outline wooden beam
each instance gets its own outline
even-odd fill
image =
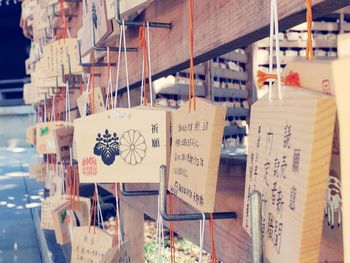
[[[200,63],[219,56],[268,36],[269,32],[270,8],[270,0],[253,1],[239,0],[234,1],[230,0],[197,0],[195,4],[194,24],[195,28],[195,64]],[[173,26],[172,30],[155,28],[151,28],[151,55],[153,80],[185,69],[189,67],[188,0],[162,0],[153,2],[146,10],[140,19],[147,21],[171,22]],[[305,22],[305,0],[278,0],[280,27],[281,31]],[[334,11],[350,4],[350,0],[313,0],[313,17],[316,18]],[[140,85],[141,75],[142,49],[135,53],[128,53],[128,60],[129,78],[131,86],[135,87]],[[127,42],[129,47],[138,47],[137,37],[138,33],[137,29],[129,27],[127,31]],[[120,87],[125,87],[125,69],[122,65]]]

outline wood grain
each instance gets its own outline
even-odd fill
[[[194,20],[195,34],[194,39],[195,43],[194,54],[196,64],[224,54],[235,49],[250,44],[269,35],[269,27],[270,0],[264,0],[258,1],[203,0],[195,2],[195,15]],[[188,5],[188,0],[163,0],[153,2],[146,10],[142,19],[149,21],[171,22],[173,26],[172,30],[155,28],[151,28],[151,60],[154,79],[189,68]],[[290,1],[286,0],[278,0],[280,23],[280,30],[284,30],[301,23],[305,21],[305,0]],[[313,0],[313,14],[314,18],[324,15],[350,4],[350,0],[333,1],[329,0]],[[130,83],[137,87],[141,79],[142,52],[140,48],[137,53],[128,53]],[[137,29],[128,27],[126,39],[128,47],[138,47],[137,39],[138,33]],[[120,87],[125,87],[124,66],[122,66],[121,71]]]

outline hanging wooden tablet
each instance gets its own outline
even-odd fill
[[[102,259],[100,263],[129,263],[131,262],[128,253],[130,245],[129,242],[124,242],[120,245],[120,249],[118,246],[115,246],[109,249]]]
[[[90,199],[81,197],[79,199],[74,201],[74,207],[72,208],[70,202],[64,204],[60,206],[53,210],[52,214],[54,225],[54,229],[57,243],[62,245],[70,242],[71,240],[72,231],[73,227],[82,226],[88,226],[90,219]]]
[[[95,43],[97,46],[102,44],[102,43],[112,32],[112,22],[107,19],[106,1],[94,0],[86,0],[86,14],[83,18],[83,26],[79,34],[79,38],[81,41],[81,52],[82,56],[87,55],[92,49],[92,38],[93,36],[92,27],[93,25],[95,36]]]
[[[83,94],[78,97],[76,101],[79,110],[80,116],[86,116],[91,115],[91,108],[89,95],[86,99],[86,94],[84,91]],[[101,87],[97,87],[95,88],[94,89],[94,113],[105,111],[105,100],[104,93]],[[88,91],[91,92],[93,91]]]
[[[36,140],[37,152],[40,154],[56,154],[57,150],[55,146],[55,142],[53,134],[53,130],[60,127],[64,127],[66,123],[62,121],[56,121],[54,122],[48,122],[38,123],[36,126]]]
[[[73,140],[74,128],[73,124],[68,123],[68,125],[60,127],[53,129],[53,135],[55,146],[56,152],[56,156],[59,161],[65,160],[69,160],[70,156],[70,150],[73,144]]]
[[[62,197],[52,196],[54,197],[49,197],[45,198],[42,202],[41,211],[41,228],[44,229],[50,230],[54,230],[54,224],[53,220],[52,213],[56,208],[66,203],[69,203],[66,198]]]
[[[167,163],[167,153],[169,149],[170,119],[170,113],[160,110],[130,109],[118,108],[74,120],[76,136],[80,183],[92,183],[137,182],[152,183],[159,182],[159,167]]]
[[[265,257],[271,262],[317,262],[319,253],[322,231],[325,194],[327,186],[335,118],[335,101],[332,97],[309,91],[290,87],[282,87],[282,93],[283,99],[279,101],[277,89],[273,89],[271,103],[267,95],[255,103],[251,110],[251,124],[247,162],[244,205],[243,226],[250,235],[250,217],[249,198],[251,191],[256,190],[260,191],[262,195],[262,216],[264,251]]]
[[[28,167],[30,178],[36,179],[37,182],[45,182],[47,175],[47,168],[45,163],[30,163]]]
[[[120,15],[122,19],[128,19],[129,16],[136,15],[140,14],[143,10],[147,8],[153,1],[154,0],[121,0],[120,3]],[[115,18],[116,14],[115,0],[106,0],[107,12],[107,19],[111,19]]]
[[[346,52],[345,56],[337,60],[332,63],[333,68],[332,70],[337,106],[339,122],[340,147],[341,169],[342,178],[341,176],[342,204],[342,214],[343,218],[342,225],[343,223],[344,256],[344,262],[350,262],[350,253],[349,249],[350,245],[350,194],[349,196],[350,188],[350,181],[349,177],[350,169],[350,156],[349,152],[350,140],[350,119],[349,121],[350,106],[348,99],[350,96],[350,92],[348,86],[348,74],[347,70],[350,64],[350,58]]]
[[[31,145],[35,145],[36,143],[36,125],[33,125],[26,128],[26,143]]]
[[[189,111],[189,107],[188,102],[176,111],[172,112],[172,143],[170,164],[169,171],[169,189],[172,193],[202,212],[214,212],[217,179],[222,139],[225,122],[226,112],[226,108],[221,106],[217,106],[204,99],[197,98],[197,109]]]
[[[87,262],[92,263],[100,263],[102,259],[107,252],[113,245],[113,237],[106,232],[97,227],[95,229],[95,234],[94,232],[94,228],[92,225],[89,232],[89,226],[83,226],[81,227],[73,227],[72,244],[72,250],[71,263],[83,263]]]
[[[68,74],[70,69],[72,74],[79,74],[83,72],[82,68],[79,64],[78,55],[78,43],[76,38],[66,38],[68,39],[58,40],[48,44],[44,47],[43,54],[42,62],[45,66],[44,69],[45,77],[58,77],[62,76],[62,66],[63,64],[65,74]]]
[[[328,262],[341,262],[344,260],[343,255],[343,243],[342,210],[341,176],[340,170],[340,155],[339,132],[339,125],[338,118],[336,118],[333,140],[332,153],[329,173],[328,186],[326,190],[323,230],[322,238],[319,261]],[[294,75],[299,81],[303,88],[313,90],[325,94],[335,96],[332,68],[332,61],[328,60],[329,61],[315,59],[310,61],[297,61],[289,63],[282,72],[282,77],[289,78]]]

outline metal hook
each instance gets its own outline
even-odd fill
[[[105,62],[101,63],[102,62],[94,63],[84,63],[82,62],[81,47],[81,43],[78,39],[78,49],[79,65],[82,67],[86,67],[90,68],[94,64],[95,67],[104,67],[108,66],[108,63],[103,63]],[[116,66],[116,63],[111,63],[110,66]]]
[[[92,25],[91,24],[92,32],[92,46],[95,51],[107,51],[108,47],[106,46],[98,46],[96,45],[95,30],[93,18],[92,19],[91,21]],[[114,52],[118,52],[120,48],[121,53],[122,52],[137,52],[138,49],[136,48],[127,48],[125,49],[124,47],[118,48],[120,47],[109,47],[109,50]]]
[[[148,22],[149,26],[151,27],[164,28],[171,29],[172,27],[172,23],[154,22]],[[115,18],[118,24],[121,25],[122,25],[122,21],[120,11],[120,0],[115,0],[116,16]],[[124,20],[124,25],[129,26],[139,27],[145,25],[145,22],[143,21],[138,21]]]
[[[143,190],[129,191],[125,189],[125,184],[123,183],[121,183],[121,187],[120,191],[123,196],[131,197],[136,196],[150,196],[159,195],[159,191],[157,190]]]
[[[199,220],[203,220],[203,216],[202,213],[179,214],[167,214],[166,189],[165,179],[166,171],[166,167],[167,166],[163,165],[160,168],[160,212],[163,218],[167,221],[186,221]],[[237,217],[236,213],[234,212],[214,212],[213,215],[213,219],[236,219]],[[210,213],[205,213],[205,218],[208,219],[210,218]]]
[[[256,263],[263,263],[263,255],[262,234],[262,219],[261,221],[262,215],[261,217],[262,213],[261,209],[262,209],[261,193],[255,190],[251,192],[250,199],[250,206],[251,226],[252,248],[252,254],[253,262]]]

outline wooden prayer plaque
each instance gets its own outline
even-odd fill
[[[170,140],[169,136],[170,132],[170,113],[162,110],[133,109],[118,108],[77,119],[74,122],[80,182],[83,183],[113,183],[117,182],[142,183],[154,183],[159,182],[159,167],[167,163]]]
[[[331,161],[330,166],[328,184],[326,191],[324,214],[325,215],[324,219],[323,230],[319,261],[326,262],[341,262],[344,260],[343,253],[343,222],[342,218],[343,214],[342,203],[341,182],[340,159],[339,128],[339,122],[337,117],[336,119],[333,140]],[[332,71],[332,60],[319,60],[315,59],[311,61],[294,61],[288,64],[282,72],[282,76],[286,78],[291,75],[291,72],[298,75],[302,88],[313,90],[325,94],[335,96],[334,77]]]
[[[83,226],[81,227],[73,227],[72,244],[72,250],[71,263],[83,263],[87,262],[92,263],[100,263],[102,259],[109,249],[112,248],[113,242],[113,237],[104,231],[97,227],[92,226],[89,232],[89,226]],[[95,227],[95,233],[93,232]]]
[[[58,160],[69,160],[70,156],[70,148],[72,147],[73,143],[74,125],[69,123],[68,125],[61,127],[55,128],[53,131],[53,135],[56,151],[56,155]]]
[[[115,246],[108,250],[107,252],[102,259],[100,263],[130,263],[130,258],[128,254],[128,251],[130,246],[129,242],[124,242],[120,245],[120,249],[118,246]]]
[[[28,167],[30,178],[32,178],[36,179],[37,182],[45,182],[47,175],[47,168],[45,163],[30,163]]]
[[[243,226],[250,235],[250,215],[249,198],[251,191],[256,190],[260,191],[262,195],[262,218],[264,249],[264,256],[271,262],[318,262],[324,215],[324,204],[329,172],[336,109],[334,98],[298,88],[282,87],[283,100],[278,99],[277,88],[273,89],[271,103],[267,95],[252,105],[251,114],[251,123],[247,161],[243,222]]]
[[[37,152],[40,154],[56,154],[56,150],[55,141],[53,134],[53,130],[59,127],[63,127],[65,123],[66,122],[60,121],[56,121],[54,122],[48,122],[38,123],[36,126],[36,140]]]
[[[33,145],[37,144],[36,143],[36,125],[33,125],[26,128],[26,143]]]
[[[342,225],[343,223],[343,232],[344,262],[350,262],[350,250],[349,252],[350,244],[350,179],[348,175],[350,174],[350,155],[349,151],[350,141],[350,119],[349,115],[350,111],[350,105],[349,100],[350,96],[349,83],[349,75],[347,71],[350,64],[350,56],[346,55],[344,58],[340,58],[332,63],[333,67],[332,71],[337,105],[339,124],[340,143],[341,175],[342,205],[341,209],[343,218]]]
[[[68,202],[69,203],[63,196],[58,197],[56,196],[52,196],[54,197],[49,197],[45,198],[42,202],[41,211],[41,228],[43,229],[54,230],[54,223],[52,215],[52,212],[58,207]]]
[[[169,173],[169,189],[172,193],[202,212],[214,212],[217,179],[222,139],[225,122],[226,112],[226,107],[217,106],[204,99],[197,98],[197,109],[189,111],[189,107],[188,102],[176,111],[172,112],[172,143]]]
[[[92,109],[90,104],[90,100],[89,95],[87,98],[86,95],[86,90],[84,93],[77,98],[76,102],[79,110],[80,116],[87,116],[92,114]],[[94,89],[94,107],[93,109],[94,113],[105,111],[105,98],[102,89],[103,88],[97,87],[95,88]]]
[[[54,227],[56,238],[57,243],[62,245],[71,242],[71,236],[73,227],[80,226],[88,226],[90,221],[90,199],[81,197],[79,199],[74,201],[74,206],[72,209],[70,202],[67,202],[60,206],[55,209],[52,213],[54,223]]]

